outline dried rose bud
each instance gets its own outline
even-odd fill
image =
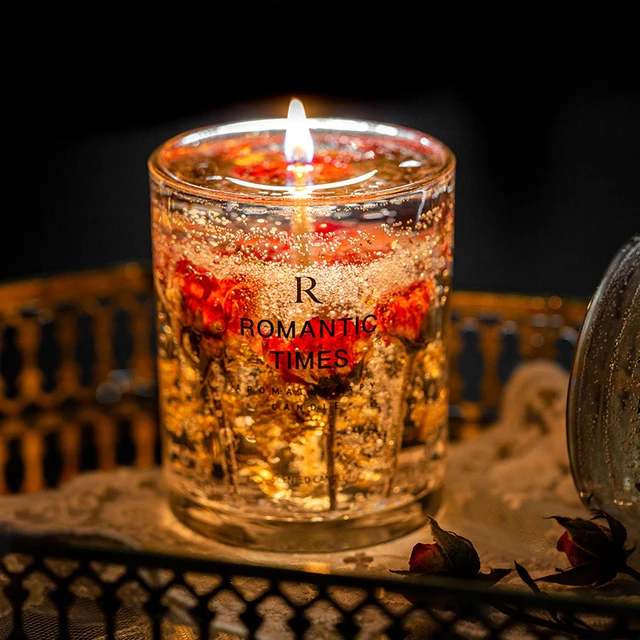
[[[392,571],[390,572],[410,578],[433,576],[444,576],[481,581],[488,586],[492,586],[510,573],[511,569],[492,569],[487,573],[480,573],[480,559],[473,545],[469,540],[450,531],[443,530],[433,518],[428,517],[434,542],[426,544],[418,543],[413,547],[409,561],[409,571]],[[431,601],[444,606],[450,604],[446,598],[442,600],[437,598]],[[405,593],[405,597],[411,602],[415,603],[414,595]]]
[[[414,547],[409,562],[410,572],[418,574],[433,574],[448,575],[463,578],[473,578],[480,572],[480,559],[472,543],[467,539],[460,536],[453,532],[443,530],[434,519],[429,518],[432,534],[435,542],[430,544],[417,543]]]
[[[465,578],[473,578],[478,575],[480,568],[480,559],[472,543],[468,540],[452,532],[443,530],[433,518],[427,517],[431,530],[435,542],[427,544],[418,543],[413,547],[409,562],[409,571],[391,571],[395,573],[406,576],[413,575],[444,575]]]
[[[561,552],[565,553],[571,565],[575,567],[593,559],[593,556],[588,552],[580,547],[576,543],[571,537],[568,531],[565,531],[558,540],[556,545],[556,549]],[[602,527],[603,531],[606,530]]]
[[[420,574],[426,573],[445,574],[451,572],[451,566],[440,545],[436,543],[429,544],[417,543],[413,548],[409,561],[410,572]]]
[[[570,569],[536,579],[536,581],[577,586],[578,585],[590,585],[599,586],[610,581],[619,573],[625,573],[639,580],[639,574],[627,564],[627,558],[633,550],[626,549],[627,532],[623,524],[612,516],[602,511],[594,511],[593,519],[573,518],[552,516],[565,530],[558,540],[556,546],[558,551],[565,553],[571,565]],[[596,518],[606,520],[608,527],[595,522]]]

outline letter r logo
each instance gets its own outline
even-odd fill
[[[302,303],[302,293],[304,292],[315,302],[321,304],[321,301],[312,293],[312,289],[314,289],[317,283],[313,277],[305,276],[296,276],[297,286],[297,294],[296,303]],[[303,289],[302,282],[303,278],[309,281],[310,285],[305,289]]]

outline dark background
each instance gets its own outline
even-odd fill
[[[11,60],[6,139],[12,173],[4,186],[6,207],[0,246],[0,279],[13,279],[102,266],[126,260],[150,260],[149,208],[146,158],[165,139],[197,126],[242,119],[285,116],[290,96],[302,97],[309,116],[337,116],[375,119],[421,129],[445,141],[457,155],[455,288],[589,296],[615,252],[640,226],[640,79],[637,59],[638,23],[629,3],[560,2],[491,9],[454,2],[442,6],[274,2],[209,8],[192,14],[149,15],[139,24],[126,14],[75,15],[69,22],[56,6],[49,15],[38,14],[38,29],[22,33],[22,43]]]

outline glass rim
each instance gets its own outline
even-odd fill
[[[169,150],[184,147],[219,137],[241,133],[282,132],[286,130],[286,118],[250,120],[206,126],[192,129],[172,137],[161,144],[150,154],[147,164],[151,178],[174,191],[194,197],[220,202],[244,203],[256,205],[280,207],[315,206],[328,206],[346,204],[369,204],[416,193],[437,184],[444,178],[455,173],[456,157],[448,146],[434,136],[412,128],[373,120],[338,118],[307,118],[310,130],[342,133],[367,134],[389,139],[406,140],[421,144],[427,149],[437,149],[440,155],[441,162],[434,172],[417,180],[367,193],[340,195],[316,195],[311,192],[308,196],[292,198],[276,194],[272,195],[237,193],[190,183],[182,180],[169,172],[162,160],[162,154]]]

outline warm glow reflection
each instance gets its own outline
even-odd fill
[[[284,152],[287,162],[293,164],[312,164],[314,153],[314,146],[312,137],[309,129],[303,103],[294,97],[290,102],[286,124],[286,131],[284,139]]]

